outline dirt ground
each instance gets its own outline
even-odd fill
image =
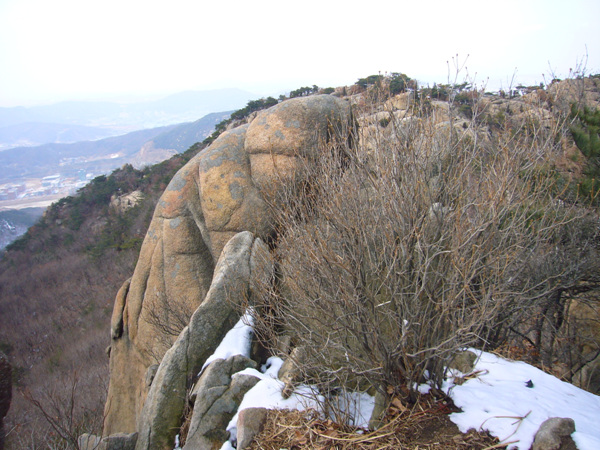
[[[466,434],[462,434],[454,423],[449,419],[448,414],[459,411],[448,398],[438,399],[428,396],[424,396],[418,403],[410,408],[404,408],[396,402],[397,407],[391,406],[382,426],[376,431],[359,430],[322,419],[313,411],[304,411],[270,410],[263,430],[249,448],[256,450],[286,449],[290,450],[309,449],[325,450],[342,449],[385,449],[416,450],[435,449],[439,450],[462,449],[480,449],[507,448],[486,432],[471,430]]]

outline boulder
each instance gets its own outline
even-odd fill
[[[231,356],[226,360],[220,359],[213,362],[206,368],[195,388],[193,394],[195,400],[193,412],[184,450],[191,449],[197,450],[218,448],[230,437],[226,429],[227,425],[236,412],[246,392],[252,388],[260,379],[250,375],[232,375],[248,367],[256,368],[255,362],[241,355]]]
[[[125,194],[119,196],[115,195],[112,196],[110,202],[110,207],[116,211],[122,214],[129,209],[134,207],[138,204],[143,200],[144,196],[142,192],[138,190]]]
[[[102,438],[98,436],[86,433],[86,434],[81,435],[78,439],[79,450],[134,450],[137,439],[137,433],[125,434],[127,433],[117,433],[107,437]]]
[[[390,404],[390,400],[389,396],[383,393],[378,389],[375,394],[374,403],[374,407],[369,420],[369,429],[376,430],[383,426],[385,422],[384,419]]]
[[[78,437],[78,445],[80,450],[94,450],[100,447],[101,437],[91,434],[85,433]]]
[[[571,436],[575,429],[575,424],[572,418],[561,418],[555,417],[548,419],[542,423],[534,438],[534,442],[532,446],[532,450],[576,450],[577,448]]]
[[[244,148],[249,153],[253,182],[264,195],[277,190],[276,186],[287,182],[299,167],[298,157],[309,157],[323,147],[319,145],[335,138],[344,138],[347,134],[350,121],[350,109],[349,104],[329,95],[318,95],[304,98],[291,99],[259,113],[249,127]]]
[[[451,369],[456,369],[464,374],[468,374],[472,372],[474,368],[477,355],[471,351],[465,350],[466,351],[461,351],[456,354],[451,361],[448,366]]]
[[[138,435],[137,433],[116,433],[116,434],[106,437],[101,440],[100,445],[97,450],[134,450],[136,443]]]
[[[185,327],[172,347],[167,351],[158,368],[140,416],[138,427],[139,435],[136,449],[150,449],[171,448],[178,430],[185,405],[188,388],[188,381],[198,373],[206,360],[215,350],[224,336],[238,320],[241,303],[246,299],[249,288],[250,266],[250,255],[254,240],[252,233],[242,232],[233,237],[226,245],[217,264],[212,284],[206,298],[193,314],[187,327]]]
[[[282,392],[282,396],[287,399],[294,392],[296,384],[297,384],[302,380],[303,376],[301,368],[306,356],[306,350],[302,347],[295,347],[290,354],[285,360],[278,372],[278,379],[284,383],[284,388]]]
[[[245,450],[251,443],[255,437],[257,435],[263,430],[268,414],[268,408],[247,408],[239,412],[237,423],[237,450]]]
[[[414,99],[414,93],[410,92],[401,93],[396,95],[385,102],[384,108],[388,110],[408,110],[410,107]]]
[[[331,139],[347,125],[350,119],[349,104],[330,95],[292,99],[260,113],[248,124],[225,132],[208,147],[193,158],[174,176],[159,201],[141,249],[139,258],[131,280],[126,281],[116,297],[111,324],[110,379],[105,412],[104,434],[139,431],[141,413],[149,391],[156,382],[148,371],[149,367],[160,363],[167,350],[171,348],[194,312],[207,298],[217,261],[226,243],[239,232],[249,231],[263,240],[268,240],[274,231],[265,197],[275,195],[278,188],[298,165],[298,158],[311,155],[319,149],[318,144]]]

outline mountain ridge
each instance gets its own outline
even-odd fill
[[[143,128],[149,126],[166,125],[194,120],[207,114],[218,111],[234,110],[242,107],[247,101],[253,99],[255,95],[237,88],[226,88],[213,90],[193,91],[172,94],[156,100],[125,103],[102,101],[66,101],[48,105],[27,107],[0,107],[0,128],[30,122],[55,123],[73,125],[111,127],[109,126]]]
[[[96,140],[120,134],[116,130],[94,127],[75,125],[68,125],[55,123],[33,122],[26,122],[0,128],[0,151],[13,148],[38,146],[49,143],[71,143],[92,140]]]
[[[6,183],[25,178],[39,178],[59,173],[69,177],[81,170],[98,174],[112,170],[136,159],[139,167],[145,164],[156,163],[188,148],[196,142],[200,142],[210,134],[217,123],[228,117],[229,111],[209,114],[193,122],[135,131],[119,136],[114,136],[98,140],[63,144],[50,143],[35,147],[19,147],[0,152],[0,183]],[[172,152],[160,156],[160,160],[145,161],[136,157],[146,143],[157,139],[155,149]],[[83,158],[96,158],[95,162],[84,162]]]
[[[43,320],[52,333],[38,327],[33,333],[29,328],[21,327],[23,344],[30,347],[27,354],[36,363],[31,366],[19,362],[18,373],[22,383],[30,383],[30,376],[35,370],[38,375],[45,370],[55,382],[69,372],[69,362],[72,355],[58,351],[66,338],[67,325],[56,328],[55,322],[50,323],[50,313],[65,312],[65,308],[58,308],[58,300],[68,299],[74,312],[58,321],[100,336],[100,343],[89,341],[94,356],[78,359],[90,365],[90,370],[99,370],[106,380],[105,360],[101,354],[106,341],[105,328],[99,331],[94,326],[106,327],[112,305],[112,298],[118,287],[130,274],[153,210],[153,205],[175,171],[189,156],[181,154],[156,166],[139,171],[129,166],[120,168],[109,177],[101,177],[76,197],[59,202],[35,228],[22,240],[17,241],[7,253],[15,268],[21,267],[23,275],[14,269],[8,261],[1,263],[0,292],[3,298],[16,298],[26,293],[19,305],[10,307],[21,308],[18,313],[40,326]],[[403,111],[377,111],[363,119],[360,124],[374,128],[381,134],[392,132],[396,122],[405,118]],[[147,196],[147,203],[138,204],[123,214],[110,212],[109,199],[118,197],[135,189],[141,189]],[[493,116],[484,119],[494,128],[501,119],[509,121],[511,114],[519,115],[519,107],[526,104],[494,96],[495,108]],[[345,88],[355,101],[368,103],[370,91],[351,87]],[[33,280],[41,280],[48,291],[59,288],[59,294],[45,293],[43,297],[29,290]],[[442,102],[431,101],[429,113],[443,117],[447,112]],[[402,105],[410,100],[410,93],[392,100]],[[205,148],[206,142],[189,150],[191,155]],[[3,334],[0,344],[5,347],[12,343]],[[70,258],[81,253],[86,254],[75,264]],[[466,120],[461,111],[456,118],[463,126]],[[583,156],[572,153],[572,158],[582,164]],[[14,283],[15,273],[30,281],[19,280],[19,284]],[[94,430],[94,425],[87,422],[84,431]],[[3,318],[6,312],[13,322],[16,316],[2,309]],[[53,264],[62,266],[62,270],[50,271]],[[85,388],[99,390],[86,380]],[[85,267],[85,273],[78,272],[79,266]],[[82,284],[82,288],[73,287],[74,282]],[[31,252],[29,258],[24,255],[25,250]],[[28,406],[21,402],[20,411]],[[27,267],[35,259],[35,267]]]

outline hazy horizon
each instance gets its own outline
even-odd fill
[[[567,4],[559,0],[507,0],[501,4],[471,0],[454,1],[426,0],[418,3],[405,1],[375,1],[358,8],[339,1],[321,2],[310,0],[297,4],[266,0],[250,3],[239,0],[232,0],[226,4],[205,4],[184,0],[168,3],[151,0],[109,0],[99,3],[86,0],[0,0],[0,68],[3,74],[0,89],[0,106],[30,106],[76,100],[109,100],[160,98],[182,91],[239,88],[261,96],[274,95],[307,85],[330,87],[353,84],[359,77],[388,72],[403,72],[423,83],[444,82],[454,77],[454,66],[463,67],[458,79],[470,76],[479,85],[487,83],[489,89],[507,88],[514,76],[515,83],[532,84],[550,80],[553,74],[562,78],[584,63],[590,73],[600,72],[600,30],[595,23],[600,14],[600,2],[593,0],[574,0]]]

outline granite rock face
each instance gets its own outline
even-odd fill
[[[165,354],[154,377],[141,413],[138,426],[139,434],[136,449],[155,449],[172,447],[184,410],[190,379],[200,372],[203,364],[218,346],[222,338],[238,320],[241,303],[248,295],[250,279],[250,257],[254,242],[254,235],[247,231],[237,234],[227,243],[218,262],[210,289],[204,301],[193,314],[187,327],[183,329],[173,346]]]
[[[237,423],[237,449],[240,450],[246,449],[252,442],[255,436],[259,434],[263,430],[268,414],[268,409],[259,407],[257,408],[248,408],[239,412]]]
[[[226,244],[240,232],[249,231],[252,237],[246,239],[252,244],[268,240],[274,230],[264,195],[274,194],[298,167],[300,159],[321,150],[319,144],[334,138],[346,128],[350,120],[350,107],[345,101],[326,95],[288,100],[260,113],[248,124],[225,132],[213,144],[190,160],[173,178],[160,200],[143,243],[137,265],[131,279],[125,282],[116,297],[111,323],[110,380],[105,415],[104,435],[139,432],[138,449],[145,438],[142,429],[148,395],[162,377],[163,356],[182,339],[182,331],[189,324],[187,334],[192,327],[189,319],[212,298],[210,292],[216,276],[215,268]],[[205,326],[209,332],[216,321],[223,319],[223,324],[211,335],[210,342],[204,343],[200,336],[195,347],[200,352],[192,363],[181,363],[188,368],[202,363],[228,329],[226,325],[238,319],[237,312],[222,314],[195,326],[201,337]]]
[[[206,368],[195,387],[193,393],[195,400],[191,421],[184,450],[196,450],[218,448],[229,438],[229,434],[226,430],[227,425],[236,412],[246,392],[250,389],[260,380],[255,376],[240,374],[232,376],[245,368],[256,368],[256,362],[241,355],[235,355],[225,360],[219,359],[214,361]]]

